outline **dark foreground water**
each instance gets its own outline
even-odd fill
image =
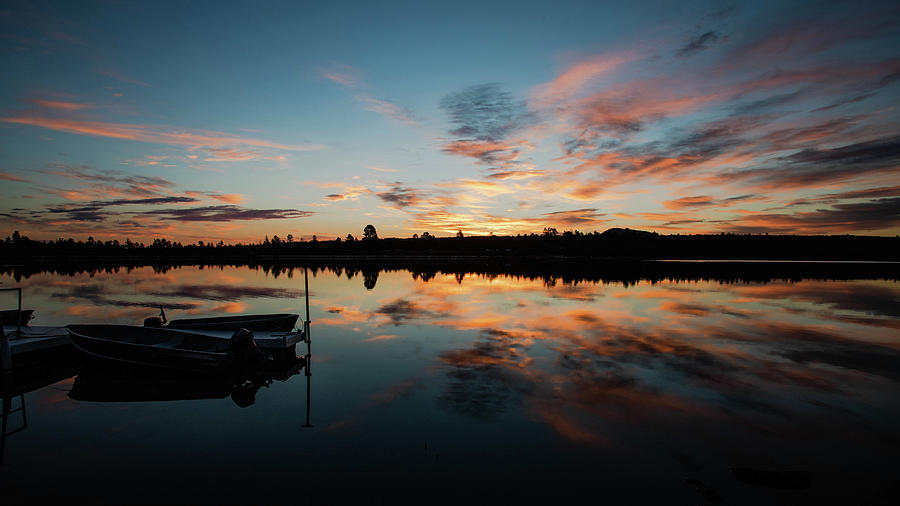
[[[490,276],[331,271],[310,275],[312,326],[312,377],[296,370],[236,390],[228,381],[148,375],[81,364],[62,358],[18,382],[27,413],[27,428],[5,438],[0,476],[0,504],[38,504],[50,499],[72,503],[384,504],[563,503],[590,504],[897,504],[900,486],[900,282],[884,280],[810,280],[757,283],[663,281],[632,284]],[[303,271],[276,277],[260,269],[183,267],[158,273],[148,268],[71,276],[36,274],[18,282],[2,276],[2,286],[24,286],[26,307],[38,309],[34,325],[100,322],[137,324],[163,303],[170,317],[252,312],[303,312]],[[8,429],[20,427],[20,413],[11,413]]]

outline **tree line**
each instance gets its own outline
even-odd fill
[[[140,258],[166,259],[176,264],[181,259],[249,261],[264,257],[320,256],[333,257],[377,256],[530,258],[537,257],[571,257],[599,259],[754,259],[777,260],[859,260],[900,261],[900,237],[849,236],[821,236],[741,234],[709,234],[667,235],[629,229],[615,228],[602,232],[558,231],[554,228],[545,228],[542,232],[512,236],[466,236],[461,231],[452,237],[436,237],[428,232],[408,238],[379,238],[375,226],[367,225],[358,239],[349,233],[344,239],[320,240],[315,236],[309,241],[296,240],[293,235],[265,237],[256,243],[227,244],[222,241],[200,241],[190,244],[159,237],[148,243],[130,241],[62,238],[54,240],[32,240],[16,231],[0,242],[3,263],[31,263],[46,260]]]

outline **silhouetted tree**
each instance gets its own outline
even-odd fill
[[[363,239],[366,240],[373,240],[378,239],[377,231],[373,225],[369,224],[364,228],[364,232]]]
[[[461,229],[457,231],[456,237],[459,238],[463,238],[464,236],[464,235]]]

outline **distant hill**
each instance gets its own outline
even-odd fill
[[[625,228],[610,228],[600,234],[600,237],[613,238],[650,238],[657,237],[660,235],[655,232],[650,232]]]

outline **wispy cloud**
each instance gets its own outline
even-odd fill
[[[0,180],[15,182],[31,182],[28,180],[20,177],[6,172],[0,172]]]
[[[419,204],[422,200],[420,193],[415,189],[402,186],[402,183],[397,182],[387,191],[375,194],[382,200],[399,208],[403,208]]]
[[[412,125],[420,124],[411,108],[402,106],[392,101],[376,97],[363,89],[367,87],[362,76],[362,72],[351,66],[341,64],[327,70],[321,70],[320,75],[324,78],[332,81],[348,89],[356,91],[353,98],[363,105],[364,109],[381,115],[392,120]]]
[[[73,120],[26,115],[2,117],[0,121],[8,123],[35,126],[52,130],[76,134],[170,145],[187,146],[198,148],[226,148],[236,146],[247,146],[292,151],[309,151],[325,149],[322,144],[284,144],[262,139],[245,137],[214,131],[179,129],[154,125],[117,123]]]
[[[211,192],[185,191],[184,194],[192,197],[207,197],[229,204],[239,204],[244,200],[244,196],[240,194],[226,194]]]
[[[708,49],[713,45],[721,41],[724,37],[718,31],[706,31],[706,32],[699,34],[694,37],[677,52],[681,56],[688,56]]]
[[[122,199],[81,202],[77,204],[67,204],[59,206],[46,208],[42,213],[51,214],[62,214],[75,221],[90,221],[94,222],[103,221],[109,218],[114,214],[107,208],[125,206],[152,206],[168,204],[196,203],[197,199],[189,197],[160,197],[137,199]]]
[[[766,199],[765,197],[751,194],[743,195],[721,199],[714,198],[710,196],[693,196],[676,199],[663,202],[665,208],[675,210],[710,207],[722,208],[749,201]]]
[[[166,196],[175,187],[173,182],[158,176],[131,175],[118,172],[97,172],[85,166],[55,164],[42,172],[53,175],[75,180],[82,183],[82,187],[77,189],[71,195],[62,195],[69,200],[81,200],[92,195],[105,196],[134,196],[142,198],[152,198]]]
[[[352,88],[356,87],[362,83],[361,74],[357,69],[349,65],[340,64],[326,70],[320,70],[321,77],[332,81],[345,87]]]
[[[860,231],[883,230],[900,226],[900,197],[873,200],[866,202],[834,204],[831,208],[817,209],[813,211],[802,211],[789,214],[783,213],[750,212],[727,222],[726,227],[730,230],[745,233],[755,233],[775,231],[785,233],[819,234],[826,233],[843,233],[849,229]]]
[[[587,58],[573,64],[548,83],[537,86],[530,92],[529,103],[537,109],[544,109],[570,100],[585,89],[588,85],[594,83],[618,70],[623,66],[641,57],[641,53],[633,50],[610,54],[603,54]]]
[[[410,108],[400,106],[390,101],[379,99],[365,94],[361,94],[354,97],[359,101],[363,103],[366,110],[377,113],[394,120],[413,125],[419,124]]]
[[[402,336],[395,334],[379,334],[381,335],[376,335],[363,340],[363,342],[377,342],[393,340],[401,338]]]
[[[57,100],[35,99],[27,99],[26,101],[34,105],[42,108],[68,112],[79,111],[88,108],[89,104],[70,102]]]
[[[150,87],[151,85],[143,81],[129,76],[125,74],[110,68],[107,68],[100,71],[99,74],[121,82],[137,85],[145,87]]]
[[[486,83],[468,87],[443,97],[439,105],[447,114],[451,124],[456,127],[448,133],[456,138],[445,143],[442,148],[444,152],[475,158],[480,163],[493,166],[490,170],[507,173],[518,168],[521,153],[530,147],[530,143],[522,138],[513,137],[534,119],[523,102],[516,101],[509,92],[504,91],[498,83]]]
[[[232,205],[220,205],[218,206],[194,207],[179,209],[167,209],[148,211],[141,213],[148,216],[156,216],[164,220],[183,221],[212,222],[249,221],[280,219],[293,219],[311,216],[313,212],[294,209],[250,209]]]

